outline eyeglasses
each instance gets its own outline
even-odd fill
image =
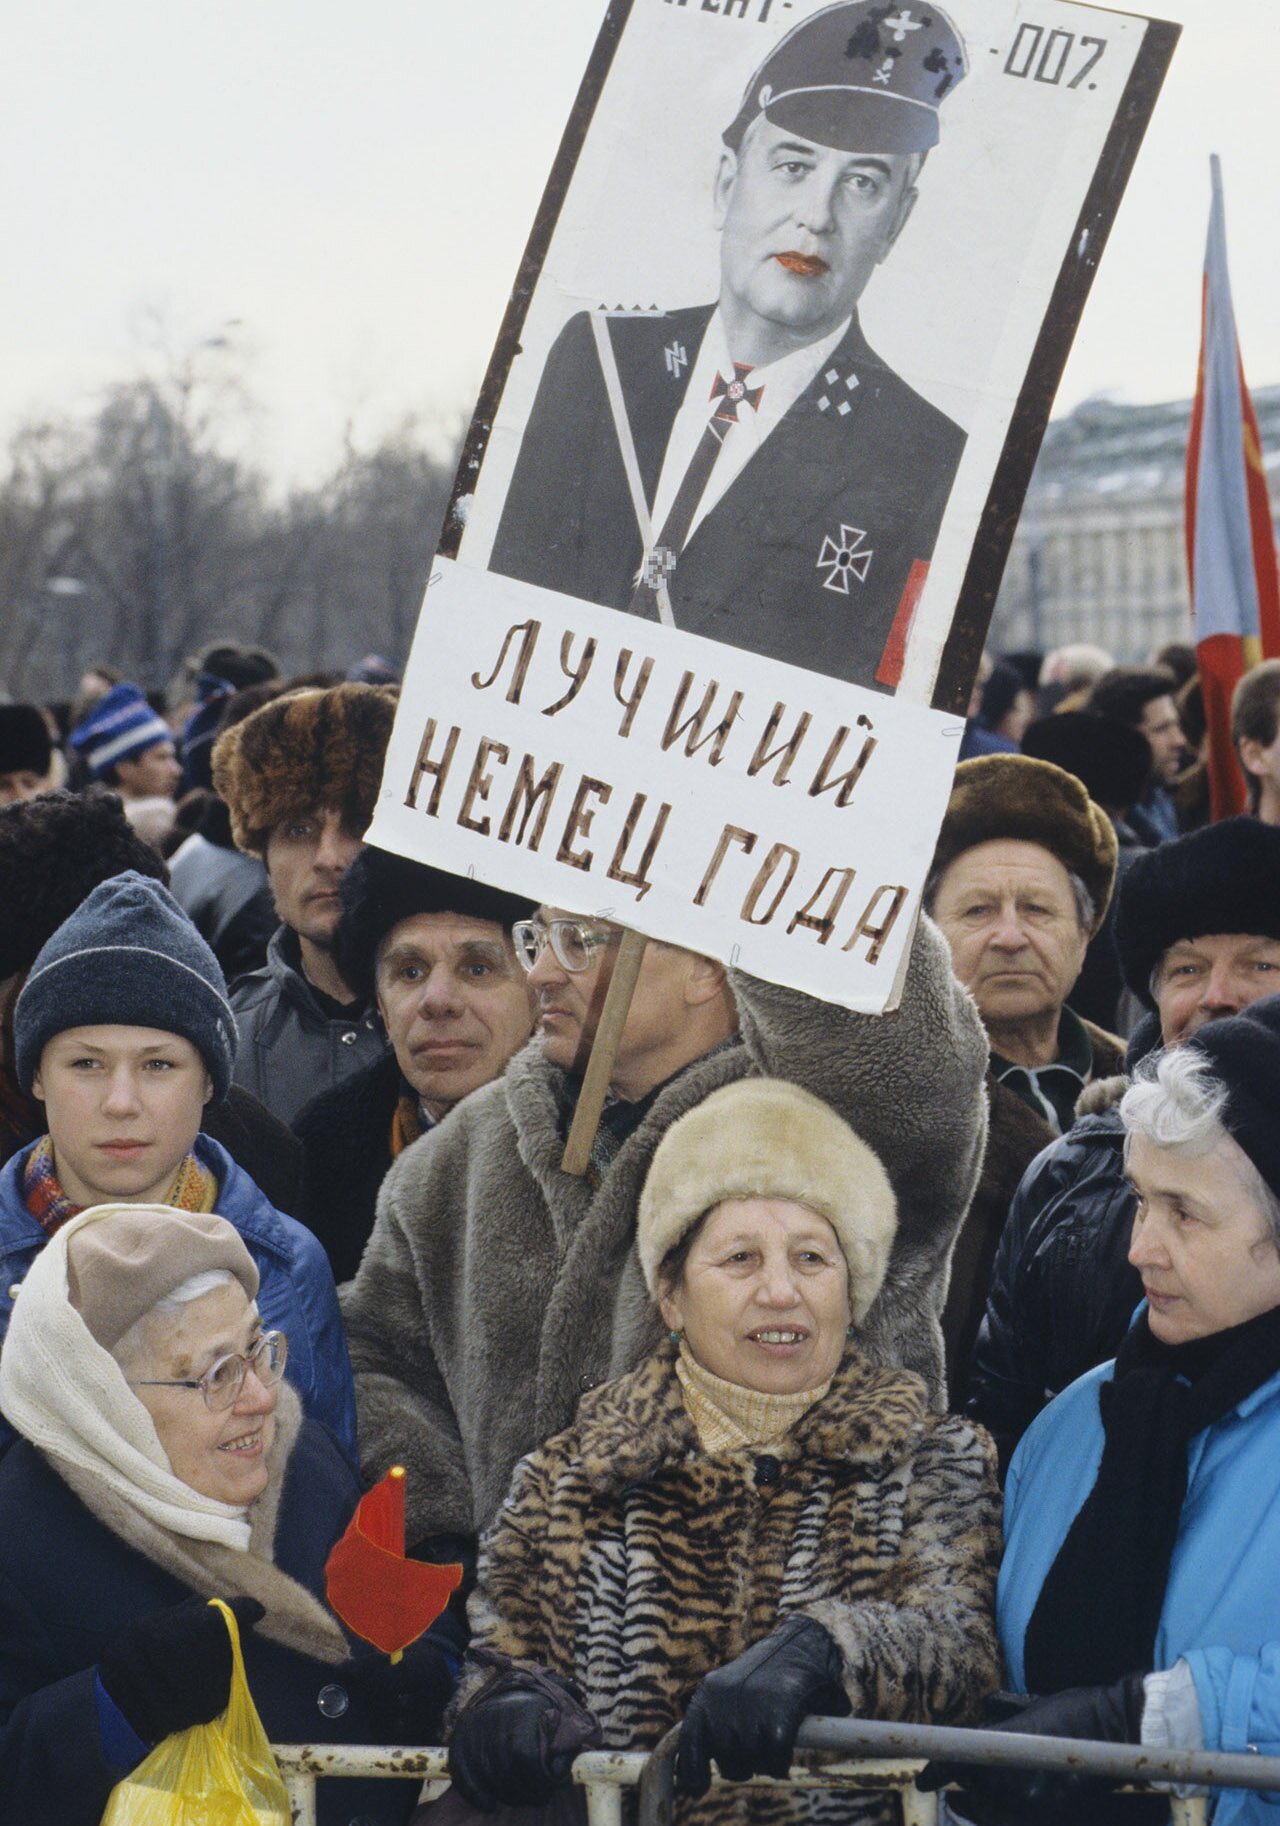
[[[199,1390],[208,1409],[217,1413],[230,1409],[239,1398],[247,1372],[251,1369],[264,1386],[275,1385],[283,1375],[287,1359],[287,1337],[280,1331],[270,1331],[263,1334],[258,1344],[248,1353],[227,1355],[218,1359],[201,1379],[192,1380],[131,1379],[139,1386],[161,1386]]]
[[[557,961],[566,972],[576,975],[589,969],[597,951],[617,941],[621,934],[615,929],[594,929],[583,922],[567,919],[557,919],[546,923],[536,920],[522,920],[513,924],[512,935],[517,958],[526,972],[531,972],[548,942]]]

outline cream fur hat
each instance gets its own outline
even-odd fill
[[[749,1077],[720,1088],[673,1124],[656,1150],[640,1197],[636,1245],[649,1292],[658,1298],[658,1271],[663,1260],[705,1213],[724,1200],[759,1197],[792,1199],[824,1217],[832,1226],[848,1266],[852,1317],[859,1324],[874,1302],[884,1280],[897,1225],[896,1200],[881,1160],[826,1103],[793,1083]]]

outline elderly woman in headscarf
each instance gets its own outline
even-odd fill
[[[998,1627],[1013,1688],[1038,1696],[1000,1729],[1175,1748],[1280,1754],[1280,1053],[1280,997],[1270,997],[1236,1017],[1215,1021],[1145,1065],[1121,1103],[1128,1174],[1138,1196],[1129,1257],[1142,1276],[1145,1298],[1115,1360],[1080,1378],[1046,1408],[1025,1435],[1011,1463],[1006,1496],[1007,1550],[999,1581]],[[1104,1789],[1081,1778],[935,1764],[922,1781],[932,1787],[953,1776],[966,1786],[953,1807],[976,1822],[1107,1821],[1113,1805]],[[1213,1826],[1275,1821],[1275,1797],[1233,1789],[1215,1797]],[[1116,1821],[1168,1817],[1166,1801],[1115,1801]]]
[[[687,1796],[706,1794],[712,1759],[729,1778],[786,1774],[800,1723],[812,1712],[849,1712],[889,1719],[968,1721],[998,1680],[992,1609],[999,1540],[993,1454],[986,1436],[963,1418],[933,1415],[918,1376],[868,1361],[857,1334],[884,1281],[897,1218],[884,1166],[827,1105],[792,1084],[750,1079],[722,1088],[674,1124],[656,1152],[638,1209],[637,1246],[647,1282],[670,1329],[670,1340],[634,1372],[585,1396],[573,1427],[524,1460],[485,1544],[471,1610],[473,1646],[450,1750],[454,1787],[476,1809],[549,1800],[572,1757],[558,1753],[558,1712],[575,1686],[608,1748],[647,1748],[683,1717],[676,1781]],[[889,1817],[891,1802],[837,1802],[840,1819]],[[786,1817],[823,1818],[823,1800],[796,1794]],[[724,1799],[692,1810],[706,1818]]]
[[[397,1665],[350,1642],[322,1600],[326,1559],[360,1500],[356,1477],[329,1430],[303,1417],[299,1396],[283,1378],[288,1341],[263,1325],[255,1303],[259,1271],[235,1229],[218,1215],[152,1206],[103,1204],[62,1224],[33,1263],[18,1297],[0,1360],[0,1408],[19,1437],[0,1460],[0,1788],[5,1819],[31,1826],[96,1826],[112,1788],[169,1734],[216,1717],[227,1705],[232,1666],[228,1627],[209,1597],[226,1598],[238,1618],[249,1686],[269,1736],[279,1741],[431,1742],[453,1683],[460,1635],[442,1622]],[[401,1826],[415,1799],[404,1783],[323,1783],[319,1817],[344,1825],[356,1812],[372,1826]]]

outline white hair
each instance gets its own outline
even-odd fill
[[[111,1354],[122,1369],[133,1369],[150,1356],[149,1332],[155,1320],[174,1316],[186,1306],[225,1285],[237,1283],[237,1277],[225,1267],[200,1272],[188,1277],[170,1292],[162,1296],[121,1336]]]
[[[234,1283],[237,1279],[228,1268],[218,1268],[199,1272],[189,1277],[169,1293],[156,1301],[146,1316],[171,1316],[187,1305],[222,1286]]]
[[[1169,1047],[1142,1062],[1119,1107],[1125,1130],[1124,1157],[1127,1165],[1132,1139],[1138,1135],[1158,1148],[1197,1157],[1211,1152],[1225,1141],[1233,1152],[1235,1165],[1249,1197],[1258,1206],[1274,1242],[1280,1249],[1280,1199],[1230,1132],[1223,1119],[1229,1092],[1202,1054],[1195,1047]]]
[[[1126,1157],[1130,1140],[1136,1133],[1158,1147],[1199,1155],[1210,1151],[1230,1136],[1221,1118],[1229,1093],[1196,1048],[1174,1048],[1165,1050],[1143,1061],[1119,1108],[1126,1132]]]

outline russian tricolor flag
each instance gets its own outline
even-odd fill
[[[1242,674],[1264,658],[1280,657],[1280,604],[1273,525],[1257,421],[1246,383],[1239,351],[1227,265],[1225,215],[1219,160],[1211,157],[1212,201],[1205,265],[1200,363],[1188,445],[1186,483],[1186,535],[1194,630],[1209,738],[1209,763],[1212,815],[1216,819],[1244,810],[1244,784],[1229,734],[1232,691]]]

